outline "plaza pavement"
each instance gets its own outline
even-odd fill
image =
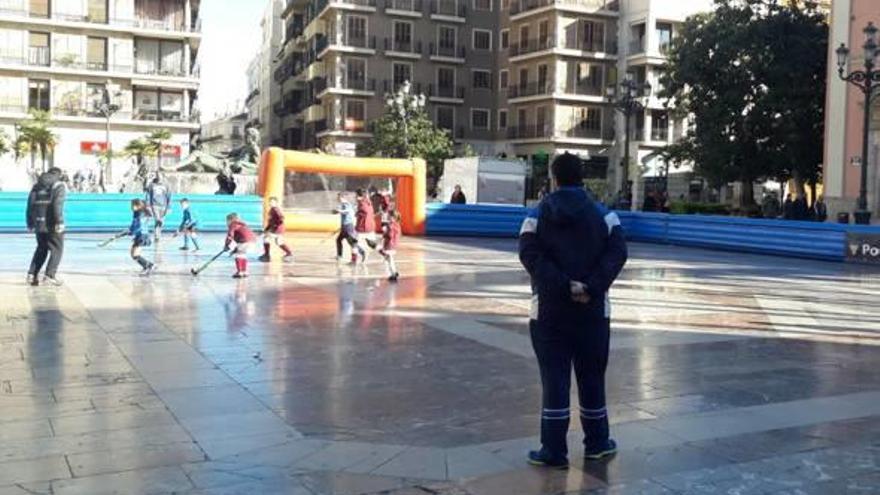
[[[613,293],[615,317],[608,385],[613,434],[622,448],[615,458],[599,463],[580,460],[577,430],[571,434],[573,468],[566,472],[540,470],[524,465],[525,450],[535,447],[541,391],[527,332],[528,281],[516,259],[513,240],[406,239],[399,255],[403,279],[397,287],[386,283],[378,256],[363,270],[336,267],[331,239],[321,236],[291,239],[298,260],[293,266],[253,264],[251,279],[233,281],[231,260],[224,259],[195,280],[187,271],[217,249],[222,237],[208,236],[199,255],[178,253],[176,241],[168,239],[155,251],[162,268],[153,279],[138,278],[123,241],[103,250],[94,249],[100,236],[69,235],[61,288],[25,287],[24,276],[33,241],[27,236],[0,236],[4,249],[0,269],[0,494],[392,494],[397,495],[704,494],[805,494],[880,493],[880,273],[874,268],[647,245],[631,245],[631,260]]]

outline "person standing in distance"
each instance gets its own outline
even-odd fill
[[[465,195],[460,185],[455,185],[453,194],[450,199],[450,204],[466,204],[467,200]]]
[[[570,417],[570,388],[572,365],[577,379],[580,407],[580,418],[585,436],[585,458],[594,460],[616,453],[616,443],[610,438],[605,393],[605,373],[608,361],[610,332],[610,307],[608,291],[627,261],[627,246],[618,216],[590,198],[583,186],[581,159],[567,153],[556,158],[550,168],[555,192],[549,193],[523,223],[519,244],[519,258],[531,277],[533,295],[530,316],[530,335],[540,370],[543,392],[543,406],[541,418],[541,448],[528,454],[530,464],[555,468],[568,468],[567,435]]]
[[[33,286],[39,285],[39,275],[48,257],[45,274],[43,281],[49,285],[60,286],[61,282],[55,277],[63,255],[64,235],[65,228],[63,211],[66,198],[66,189],[63,179],[63,173],[61,169],[54,167],[41,175],[29,194],[26,215],[28,231],[35,233],[37,244],[28,274],[28,283]]]
[[[171,206],[172,196],[170,190],[163,182],[158,171],[146,190],[146,199],[147,211],[154,220],[155,224],[154,231],[154,238],[156,242],[161,241],[162,230],[164,229],[165,218],[171,211]]]

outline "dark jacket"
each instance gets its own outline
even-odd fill
[[[592,200],[582,188],[564,188],[547,196],[523,223],[519,246],[520,260],[531,276],[533,299],[531,318],[545,324],[577,322],[579,315],[600,314],[610,318],[610,307],[607,297],[609,289],[625,265],[628,255],[624,233],[617,215]],[[586,284],[592,302],[586,305],[572,301],[570,284],[572,280]]]
[[[47,172],[41,175],[29,194],[26,215],[28,228],[38,233],[47,233],[56,232],[57,228],[64,225],[64,216],[63,212],[66,195],[66,189],[60,175],[51,172]]]
[[[462,192],[453,192],[450,202],[452,204],[466,204],[467,200],[465,194]]]

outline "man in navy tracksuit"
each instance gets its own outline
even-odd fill
[[[580,407],[579,413],[585,435],[585,455],[587,459],[600,459],[616,452],[616,444],[609,436],[604,377],[609,354],[610,320],[609,289],[627,261],[627,247],[618,217],[590,198],[582,186],[581,159],[567,153],[556,158],[551,167],[552,177],[557,190],[546,197],[524,222],[521,233],[519,250],[521,262],[531,276],[533,297],[530,315],[530,333],[540,370],[543,389],[543,407],[541,419],[541,449],[528,453],[531,464],[560,468],[568,467],[566,436],[571,413],[569,401],[572,364],[577,378]]]

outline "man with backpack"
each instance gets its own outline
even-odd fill
[[[63,213],[66,196],[66,188],[63,180],[64,172],[55,166],[48,171],[41,175],[29,194],[27,206],[26,218],[28,230],[36,234],[37,245],[28,274],[28,283],[33,286],[39,285],[39,275],[48,257],[45,274],[43,281],[50,285],[58,286],[62,283],[55,277],[63,255],[64,235],[65,226]]]

